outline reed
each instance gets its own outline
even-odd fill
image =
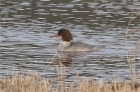
[[[135,36],[134,34],[137,34],[139,30],[139,28],[135,29],[137,28],[130,27],[130,24],[137,19],[138,19],[139,13],[138,15],[138,10],[136,9],[140,8],[140,6],[136,6],[134,3],[134,8],[133,6],[134,10],[133,12],[130,16],[130,20],[129,18],[128,23],[126,30],[126,55],[128,63],[129,66],[133,76],[132,80],[133,78],[133,82],[137,82],[140,81],[140,74],[139,76],[136,72],[136,64],[135,64],[137,61],[137,57],[139,57],[140,53],[140,40],[139,36],[136,41],[136,39],[134,40],[132,39],[136,37]],[[138,61],[140,61],[139,59]]]
[[[8,77],[4,79],[0,79],[0,92],[140,92],[140,84],[136,83],[131,82],[133,81],[128,81],[120,82],[115,79],[111,82],[105,83],[104,84],[101,78],[98,82],[99,83],[95,83],[94,80],[90,80],[87,78],[81,81],[79,84],[71,83],[71,85],[69,86],[64,85],[64,82],[62,81],[56,82],[58,83],[56,84],[60,86],[53,86],[54,84],[51,83],[51,81],[39,76],[40,75],[33,74],[29,74],[25,76],[24,76],[21,74],[17,74],[16,76]]]

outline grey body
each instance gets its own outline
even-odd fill
[[[78,42],[69,42],[63,41],[59,44],[58,49],[58,51],[66,51],[70,52],[75,51],[98,51],[105,46],[90,45],[84,43]]]

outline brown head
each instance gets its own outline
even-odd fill
[[[72,35],[69,31],[70,30],[64,29],[60,29],[57,34],[57,35],[51,37],[61,38],[63,41],[71,42],[69,41],[73,40]]]

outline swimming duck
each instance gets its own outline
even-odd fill
[[[78,42],[72,42],[73,38],[72,35],[68,29],[60,29],[57,34],[58,35],[51,36],[51,38],[55,38],[53,37],[57,38],[61,38],[62,40],[63,41],[59,44],[58,49],[58,51],[65,51],[69,52],[78,51],[98,51],[105,46],[89,45],[84,43]]]

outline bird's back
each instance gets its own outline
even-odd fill
[[[104,46],[90,45],[84,43],[78,42],[71,42],[70,46],[69,47],[69,51],[99,51],[100,49],[104,47]]]

